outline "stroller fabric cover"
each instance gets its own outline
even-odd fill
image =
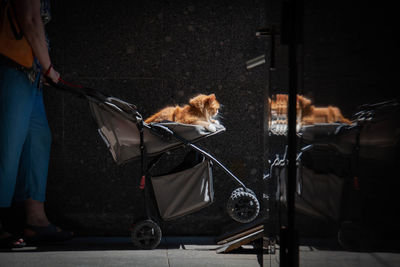
[[[95,101],[89,101],[90,107],[94,118],[98,125],[100,134],[107,145],[112,155],[114,160],[117,164],[121,164],[133,159],[140,158],[141,154],[140,147],[140,136],[138,128],[136,124],[136,119],[134,115],[128,113],[130,104],[118,99],[114,98],[108,103],[99,103]],[[216,125],[217,131],[212,133],[208,131],[202,126],[182,124],[174,122],[166,122],[157,124],[167,127],[178,134],[182,137],[192,142],[224,131],[226,129],[221,125]],[[147,155],[152,156],[159,154],[176,147],[183,145],[182,142],[174,138],[167,139],[153,133],[150,128],[144,127],[144,139]]]
[[[212,173],[209,160],[203,160],[202,162],[194,166],[181,171],[165,175],[155,177],[151,177],[151,179],[160,215],[165,220],[171,220],[184,215],[197,211],[213,202],[214,196]]]

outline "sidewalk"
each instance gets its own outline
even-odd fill
[[[165,237],[159,247],[153,250],[137,250],[133,248],[129,238],[87,238],[77,238],[65,244],[48,247],[32,247],[11,251],[0,251],[0,267],[12,267],[27,266],[31,267],[64,266],[72,267],[87,266],[122,266],[177,267],[193,267],[214,266],[245,267],[260,266],[254,250],[249,244],[231,253],[223,254],[217,254],[216,249],[220,246],[214,245],[212,238],[192,238]],[[367,267],[395,267],[400,266],[400,255],[399,251],[385,252],[348,252],[336,248],[308,245],[301,245],[300,250],[300,266],[311,267],[354,267],[358,266]],[[274,255],[263,255],[263,266],[279,267],[279,248]]]
[[[11,251],[0,251],[0,267],[12,267],[27,266],[31,267],[66,266],[132,266],[167,267],[226,266],[239,267],[245,267],[260,266],[257,260],[257,256],[251,246],[248,246],[248,253],[217,254],[215,251],[219,246],[213,244],[213,238],[189,238],[179,237],[163,238],[161,243],[155,250],[138,250],[134,248],[129,238],[102,238],[92,237],[88,238],[77,238],[64,244],[60,245],[44,247],[28,247]]]

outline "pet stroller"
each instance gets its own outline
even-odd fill
[[[115,162],[119,165],[135,160],[141,160],[141,172],[139,186],[143,194],[147,219],[134,223],[131,229],[132,242],[140,249],[152,249],[157,247],[161,240],[162,233],[157,221],[162,220],[169,221],[199,210],[211,204],[214,199],[212,165],[216,164],[230,176],[240,187],[232,192],[227,202],[227,212],[232,219],[241,223],[247,223],[252,221],[258,216],[260,209],[260,204],[254,192],[248,188],[227,168],[214,157],[193,143],[197,141],[224,132],[225,128],[221,125],[216,125],[216,132],[208,132],[204,127],[196,125],[189,125],[172,122],[153,123],[149,124],[145,123],[136,106],[117,98],[107,96],[97,90],[71,84],[61,80],[58,84],[52,84],[52,86],[65,91],[79,95],[87,99],[94,119],[98,126],[98,132],[110,151]],[[153,176],[151,171],[157,164],[164,153],[182,146],[190,147],[190,151],[182,163],[167,174],[159,176]]]

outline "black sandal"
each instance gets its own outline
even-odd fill
[[[27,242],[38,243],[46,243],[61,242],[66,241],[73,238],[74,234],[73,233],[69,231],[63,230],[52,224],[47,225],[49,226],[39,226],[27,225],[24,230],[24,238]]]

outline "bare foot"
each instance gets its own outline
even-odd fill
[[[50,223],[45,213],[44,207],[44,203],[36,200],[31,199],[27,199],[25,203],[26,212],[27,224],[35,226],[48,226]]]

